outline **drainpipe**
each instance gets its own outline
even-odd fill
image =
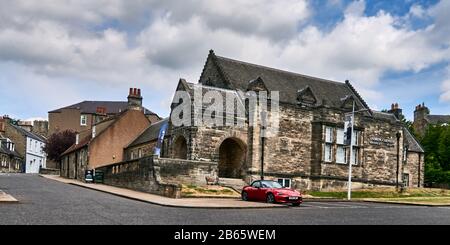
[[[421,176],[421,158],[422,154],[420,153],[418,153],[419,157],[418,166],[418,186],[420,189],[421,182],[420,184]]]
[[[399,184],[399,174],[400,158],[400,143],[401,133],[399,132],[398,131],[396,135],[397,139],[397,158],[396,175],[396,187],[398,190]]]

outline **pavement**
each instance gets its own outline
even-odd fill
[[[444,207],[450,207],[450,198],[448,197],[410,197],[412,198],[406,197],[402,197],[404,198],[368,198],[362,199],[362,201],[367,202],[379,203],[394,204],[410,205],[417,206]]]
[[[10,195],[6,193],[1,190],[0,191],[0,204],[11,203],[16,203],[18,202],[17,199],[16,199]]]
[[[59,176],[51,175],[39,175],[42,177],[67,184],[70,184],[86,188],[111,194],[122,197],[168,207],[189,208],[215,208],[226,209],[271,208],[288,208],[288,205],[273,204],[258,202],[252,202],[242,201],[241,199],[233,198],[185,198],[175,199],[153,194],[146,193],[102,184],[85,183],[77,180],[63,178]]]
[[[9,205],[0,205],[0,225],[80,225],[84,224],[93,225],[114,225],[118,224],[129,225],[434,225],[441,224],[450,225],[450,207],[437,207],[411,206],[392,204],[357,202],[306,202],[299,207],[281,208],[246,209],[179,208],[175,207],[167,207],[121,197],[102,192],[60,182],[34,175],[19,174],[15,175],[0,175],[0,189],[16,198],[20,203]]]

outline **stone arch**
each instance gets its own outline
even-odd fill
[[[176,159],[187,159],[187,153],[188,149],[187,142],[186,138],[183,136],[177,136],[174,142],[173,153],[173,157]]]
[[[242,178],[242,171],[245,164],[247,150],[247,146],[241,139],[234,137],[229,137],[222,141],[218,149],[219,153],[219,177],[230,178]]]

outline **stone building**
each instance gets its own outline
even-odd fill
[[[30,131],[36,134],[40,135],[47,138],[49,136],[48,132],[49,128],[49,122],[46,120],[34,120],[33,122],[33,126]]]
[[[135,139],[131,143],[125,147],[124,151],[124,161],[128,161],[151,156],[155,153],[155,148],[157,145],[158,139],[161,129],[163,125],[168,123],[169,119],[167,118],[152,124],[147,128]],[[161,154],[164,155],[164,152]]]
[[[446,124],[446,125],[450,124],[450,115],[431,115],[428,107],[426,107],[424,103],[417,105],[414,112],[414,118],[413,127],[416,134],[420,136],[423,136],[430,125],[441,125]]]
[[[14,146],[9,141],[0,139],[0,173],[21,173],[23,170],[23,158],[14,150]]]
[[[142,98],[140,89],[131,89],[128,98],[127,107],[118,114],[114,116],[109,116],[103,120],[92,125],[92,128],[78,133],[76,143],[62,154],[61,167],[60,172],[62,176],[70,178],[82,179],[84,175],[84,171],[88,169],[93,169],[117,163],[123,161],[124,157],[124,149],[127,145],[144,131],[151,123],[142,106]]]
[[[7,142],[10,141],[14,143],[14,149],[18,156],[21,156],[23,161],[24,161],[21,167],[21,170],[27,173],[39,173],[40,169],[46,167],[46,155],[43,150],[45,146],[46,139],[39,135],[30,132],[23,128],[13,124],[9,118],[3,118],[1,123],[2,131],[3,138],[7,139]]]
[[[49,130],[48,134],[51,135],[56,132],[68,130],[71,130],[75,132],[79,132],[92,129],[92,126],[109,117],[117,116],[127,109],[128,102],[124,101],[84,101],[79,103],[48,112],[49,122]],[[161,119],[156,113],[144,108],[144,112],[151,122],[155,122]]]
[[[3,136],[5,133],[5,122],[6,120],[2,117],[0,117],[0,173],[6,172],[11,173],[11,172],[15,173],[22,172],[24,168],[23,163],[23,158],[15,149],[15,143],[10,139]]]
[[[193,91],[199,88],[204,94],[209,91],[237,97],[237,102],[245,105],[246,125],[242,127],[228,126],[175,126],[171,123],[169,134],[164,145],[167,147],[164,157],[201,161],[218,162],[219,177],[224,178],[240,179],[248,183],[259,178],[263,170],[264,178],[273,179],[298,189],[318,189],[341,188],[346,186],[348,175],[349,149],[344,143],[344,122],[345,114],[351,112],[353,102],[358,112],[355,117],[353,182],[355,187],[406,185],[410,187],[421,187],[423,183],[423,150],[418,142],[393,113],[385,113],[372,110],[349,82],[342,83],[275,69],[218,56],[212,50],[207,59],[198,84],[189,83],[181,79],[176,91],[186,91],[193,99]],[[239,100],[238,92],[244,93],[250,91],[279,91],[279,132],[277,136],[263,139],[260,136],[261,127],[248,124],[248,115],[258,112],[251,111],[246,100]],[[192,109],[192,121],[196,114],[203,112],[210,104],[202,102],[201,110]],[[242,120],[234,113],[230,116],[225,113],[223,117],[235,116],[234,120]],[[179,105],[179,101],[174,100],[171,111]],[[273,117],[268,110],[268,118]]]

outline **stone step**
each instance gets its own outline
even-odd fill
[[[219,178],[219,185],[231,188],[240,193],[241,192],[243,187],[247,185],[247,183],[241,179],[227,178]]]

